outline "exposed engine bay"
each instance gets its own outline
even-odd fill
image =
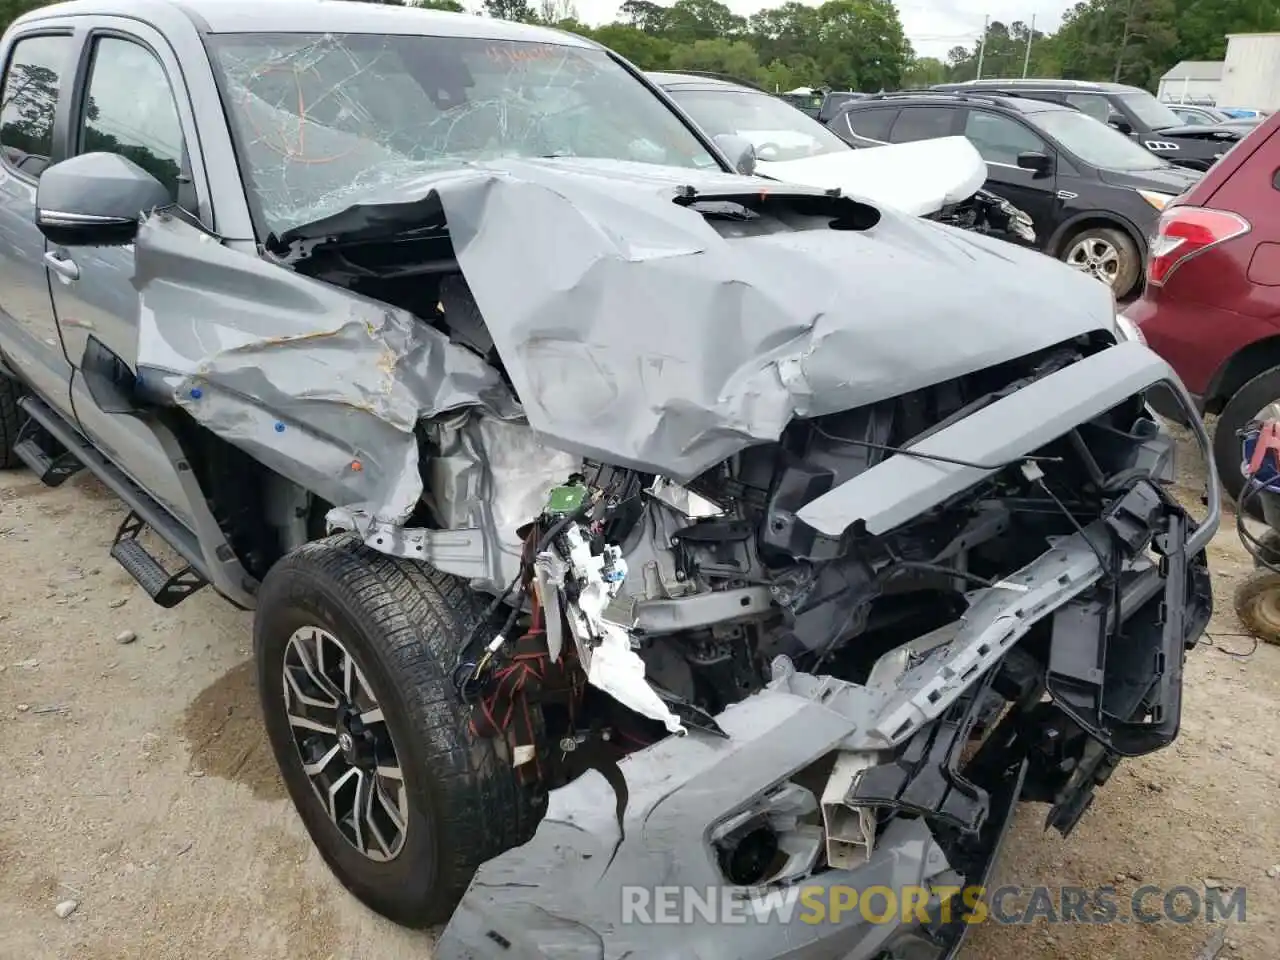
[[[779,656],[800,670],[864,684],[884,657],[923,641],[914,658],[946,639],[978,595],[1024,589],[1010,578],[1062,540],[1100,519],[1123,551],[1105,559],[1109,581],[1122,555],[1137,556],[1152,547],[1164,517],[1182,512],[1160,485],[1171,476],[1173,441],[1159,429],[1138,394],[1038,450],[1003,463],[979,463],[913,451],[926,438],[1111,345],[1100,335],[1070,343],[868,407],[791,424],[778,443],[750,447],[683,485],[660,476],[583,459],[549,491],[539,513],[518,526],[519,573],[490,604],[489,633],[476,632],[460,652],[453,676],[461,697],[472,705],[478,732],[507,738],[515,764],[527,781],[551,788],[578,774],[571,755],[603,746],[617,756],[688,728],[724,737],[715,715],[766,686]],[[841,536],[826,535],[799,517],[802,508],[894,456],[975,468],[983,480],[889,531],[874,534],[856,523]],[[495,489],[511,489],[528,464],[510,460],[488,464]],[[1046,632],[1039,653],[1048,656],[1053,642]],[[451,520],[446,509],[433,522]]]

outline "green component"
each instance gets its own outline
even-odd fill
[[[574,513],[582,506],[588,495],[588,491],[585,486],[578,484],[570,484],[555,487],[550,492],[545,510],[546,514],[559,517]]]

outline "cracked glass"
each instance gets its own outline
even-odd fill
[[[395,184],[476,162],[506,158],[589,158],[715,169],[719,164],[674,112],[603,50],[534,42],[445,37],[345,34],[237,34],[212,37],[211,48],[236,136],[242,176],[256,200],[265,228],[274,235],[386,194]]]

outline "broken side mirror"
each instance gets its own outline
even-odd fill
[[[1118,131],[1125,135],[1129,135],[1133,132],[1132,127],[1126,119],[1121,115],[1117,113],[1112,113],[1108,118],[1108,124]]]
[[[723,134],[714,137],[716,144],[728,158],[735,172],[745,176],[753,176],[755,172],[757,156],[754,144],[747,138],[732,134]]]
[[[1040,152],[1020,152],[1017,157],[1017,166],[1022,169],[1030,170],[1037,176],[1043,176],[1048,174],[1052,167],[1052,158],[1047,154]]]
[[[154,209],[172,205],[173,201],[167,189],[151,174],[130,160],[117,154],[96,152],[72,157],[47,167],[39,180],[36,199],[36,225],[46,238],[58,245],[119,246],[133,242],[140,220]]]

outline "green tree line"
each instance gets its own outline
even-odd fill
[[[1180,60],[1218,60],[1224,55],[1227,33],[1280,30],[1280,3],[1275,0],[1079,0],[1055,29],[1032,29],[1022,21],[990,23],[982,51],[979,42],[950,49],[944,59],[916,56],[892,0],[829,0],[815,7],[790,0],[747,17],[739,16],[720,0],[624,1],[614,23],[592,27],[580,21],[572,0],[467,0],[467,6],[457,0],[363,0],[401,5],[410,4],[555,26],[596,39],[644,69],[716,71],[778,91],[803,86],[870,91],[975,78],[981,53],[982,76],[1021,76],[1025,65],[1028,76],[1121,81],[1154,90],[1160,76]],[[5,26],[23,12],[42,5],[42,0],[0,0],[0,25]]]
[[[1112,80],[1146,88],[1154,92],[1162,74],[1182,60],[1212,61],[1224,58],[1227,33],[1280,31],[1280,4],[1272,0],[1081,0],[1066,12],[1057,30],[1047,34],[1037,30],[1032,38],[1028,75],[1087,80]],[[1007,24],[991,23],[982,62],[982,76],[1022,76],[1029,30],[1027,24],[1017,21]],[[978,66],[978,45],[970,47],[958,46],[949,50],[945,62],[931,64],[935,73],[957,80],[974,79]]]

